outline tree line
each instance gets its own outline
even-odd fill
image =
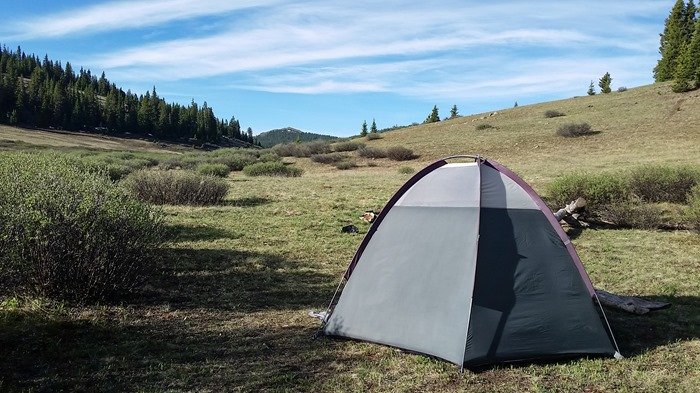
[[[193,139],[199,142],[220,142],[223,136],[255,144],[251,129],[242,132],[239,121],[233,117],[229,120],[218,119],[205,101],[200,107],[194,100],[188,105],[168,103],[157,94],[155,87],[144,94],[138,95],[129,90],[125,92],[107,79],[104,72],[98,77],[82,67],[76,74],[68,61],[64,66],[58,61],[50,60],[47,55],[41,61],[37,56],[25,54],[19,46],[14,52],[3,45],[0,51],[0,123],[6,124],[111,134],[133,134],[153,137],[164,140],[183,141]]]
[[[673,81],[672,88],[674,92],[684,92],[700,87],[700,20],[697,16],[698,9],[692,0],[686,3],[682,0],[677,0],[665,21],[664,31],[660,36],[660,45],[659,50],[661,57],[653,71],[656,82]]]

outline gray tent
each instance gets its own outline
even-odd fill
[[[503,362],[534,360],[576,356],[621,356],[602,309],[596,302],[595,291],[568,237],[538,195],[521,179],[508,169],[493,161],[471,156],[459,156],[439,160],[417,173],[392,197],[364,238],[345,275],[345,285],[336,304],[334,295],[323,330],[325,334],[370,341],[430,355],[467,367]],[[446,162],[460,157],[462,162]]]

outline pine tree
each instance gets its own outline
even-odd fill
[[[452,119],[458,117],[458,109],[456,104],[452,106],[450,113],[450,119]]]
[[[432,123],[439,122],[440,120],[438,109],[436,105],[435,105],[430,114],[426,119],[424,122],[425,123]]]
[[[654,77],[656,82],[661,82],[671,80],[675,71],[682,47],[687,37],[685,33],[688,19],[686,15],[686,7],[683,0],[677,0],[665,22],[664,32],[661,34],[659,51],[661,55],[661,58],[654,69]]]
[[[596,94],[595,88],[594,86],[594,82],[591,80],[587,93],[590,96],[592,96]]]
[[[685,42],[689,44],[692,39],[695,26],[697,9],[693,1],[694,0],[689,0],[687,4],[685,9],[685,13],[684,18],[685,16],[684,29],[684,34]]]
[[[361,128],[360,136],[364,137],[365,136],[368,134],[367,127],[367,123],[368,122],[364,121]]]
[[[672,89],[675,92],[683,92],[691,90],[697,87],[700,82],[700,18],[695,23],[695,27],[693,36],[691,42],[683,47],[674,75],[674,79]]]
[[[376,124],[375,119],[373,119],[370,130],[370,133],[375,134],[378,132]]]
[[[609,73],[610,72],[606,72],[602,78],[600,79],[598,84],[601,89],[601,93],[602,93],[606,94],[611,92],[611,87],[610,87],[612,79]]]

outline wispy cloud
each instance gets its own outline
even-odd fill
[[[52,37],[60,37],[68,35],[131,29],[158,25],[170,22],[196,18],[209,15],[215,15],[258,6],[268,6],[276,2],[272,0],[239,0],[235,1],[219,0],[211,0],[196,2],[189,0],[150,0],[148,1],[126,1],[112,2],[90,6],[80,9],[74,9],[56,14],[50,14],[36,17],[28,20],[8,23],[3,29],[6,35],[5,39],[13,39],[17,40]]]

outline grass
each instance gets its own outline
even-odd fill
[[[408,177],[398,170],[407,164],[379,158],[377,166],[361,165],[347,172],[303,158],[285,158],[306,171],[302,177],[248,177],[239,172],[229,175],[230,192],[222,205],[210,207],[164,206],[165,222],[171,229],[160,272],[135,297],[123,303],[80,308],[36,299],[7,296],[0,299],[0,390],[182,391],[187,390],[310,391],[693,391],[700,383],[697,367],[700,362],[700,234],[691,231],[585,230],[572,240],[595,286],[616,293],[669,300],[672,307],[643,316],[606,311],[625,359],[584,359],[543,364],[497,367],[478,372],[460,372],[448,363],[374,344],[324,338],[312,339],[319,323],[305,314],[311,309],[324,309],[363,236],[339,233],[342,226],[354,223],[364,234],[369,227],[357,218],[363,210],[379,210]],[[667,84],[630,89],[624,94],[599,95],[505,110],[487,120],[497,128],[487,133],[474,131],[476,115],[382,133],[383,139],[365,142],[370,147],[406,146],[421,157],[410,164],[417,169],[437,158],[457,153],[479,153],[498,160],[524,177],[541,193],[552,180],[566,173],[619,171],[649,164],[700,164],[700,144],[697,139],[700,117],[698,94],[670,95]],[[548,109],[562,110],[567,122],[587,122],[603,132],[590,140],[557,138],[553,131],[563,118],[546,119],[541,114]]]

